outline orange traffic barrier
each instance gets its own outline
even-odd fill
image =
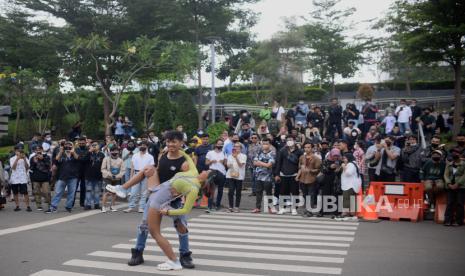
[[[377,203],[376,205],[374,190],[372,185],[370,185],[366,196],[364,199],[364,206],[363,204],[361,208],[362,210],[362,216],[365,221],[378,221],[379,219],[376,209]]]
[[[373,187],[376,202],[386,203],[383,205],[389,205],[390,208],[380,208],[378,215],[381,218],[386,218],[391,220],[398,221],[401,219],[407,219],[413,222],[415,222],[423,220],[424,200],[424,185],[420,183],[390,182],[371,182],[369,187]]]
[[[202,199],[200,205],[200,207],[208,207],[208,196],[207,198],[204,194],[202,197]]]
[[[362,203],[364,198],[363,190],[361,187],[357,195],[357,201],[356,199],[357,205],[357,217],[359,218],[363,218],[363,207]]]

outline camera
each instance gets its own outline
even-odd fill
[[[65,145],[64,150],[68,151],[72,150],[72,147],[68,146],[66,146]]]

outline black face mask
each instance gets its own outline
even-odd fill
[[[460,155],[458,154],[453,154],[452,156],[453,160],[459,160],[460,159]]]
[[[111,153],[112,157],[117,157],[119,153],[117,152],[115,153]]]
[[[431,147],[434,148],[438,148],[439,146],[439,144],[431,144]]]
[[[457,145],[461,147],[465,146],[465,141],[459,141],[458,140]]]
[[[86,150],[86,146],[80,146],[80,149],[84,150],[85,148]]]
[[[388,146],[391,146],[392,144],[392,142],[386,142],[387,147]]]
[[[139,147],[140,151],[144,152],[145,151],[148,149],[145,147],[140,147],[140,149]]]
[[[221,150],[223,149],[223,146],[216,146],[216,149]]]
[[[439,162],[441,159],[441,157],[432,157],[432,160],[435,162]]]
[[[135,146],[129,146],[126,148],[130,151],[133,151],[135,148]]]
[[[240,140],[234,140],[231,142],[236,143],[240,142],[238,141]]]

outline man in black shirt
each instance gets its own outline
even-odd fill
[[[206,156],[208,152],[209,151],[213,149],[209,143],[209,135],[205,133],[198,137],[202,140],[202,144],[195,149],[194,152],[195,155],[194,160],[195,164],[196,162],[197,170],[200,172],[205,171],[209,169],[209,167],[206,163]]]
[[[328,108],[328,116],[329,114],[328,122],[328,128],[327,135],[325,136],[332,137],[336,137],[336,133],[338,133],[337,137],[341,137],[342,133],[342,112],[343,114],[342,108],[339,104],[337,98],[333,98],[332,100],[331,98],[331,104]]]
[[[160,183],[164,183],[173,177],[176,173],[189,170],[189,166],[186,160],[180,152],[183,144],[183,134],[178,131],[170,131],[165,134],[165,138],[167,149],[167,153],[162,155],[159,160],[157,171],[160,179]],[[174,225],[177,231],[179,239],[180,262],[183,267],[191,269],[195,267],[192,261],[191,255],[192,253],[189,249],[189,239],[187,225],[185,216],[178,217],[174,217]],[[138,234],[136,240],[136,247],[131,249],[132,256],[128,263],[129,266],[134,266],[144,263],[143,254],[148,234],[147,215],[149,206],[147,203],[143,216],[142,222],[138,228]],[[174,209],[178,209],[182,207],[182,202],[180,198],[170,203]]]
[[[37,206],[37,211],[42,211],[42,194],[45,199],[45,203],[47,203],[50,209],[51,197],[50,187],[51,165],[51,160],[49,156],[43,153],[43,149],[40,144],[35,146],[35,155],[31,158],[30,165],[30,171],[31,169],[30,177],[33,187],[33,191],[35,198],[35,202]]]
[[[277,158],[275,169],[275,181],[280,184],[280,191],[279,196],[288,196],[292,194],[292,196],[299,196],[299,188],[296,178],[299,169],[298,165],[300,156],[304,153],[296,147],[295,140],[293,137],[289,136],[286,140],[286,146],[279,151]],[[295,206],[291,206],[291,211],[292,215],[297,215],[297,211]],[[278,214],[283,214],[286,212],[285,208],[280,208]],[[290,206],[292,203],[287,200],[286,205]]]
[[[86,199],[85,197],[85,210],[90,210],[93,204],[95,209],[100,209],[100,197],[102,185],[102,176],[101,169],[103,160],[105,156],[100,150],[97,142],[93,142],[87,154],[83,158],[82,160],[85,167]],[[109,149],[111,153],[113,148],[117,148],[117,146],[115,145]]]
[[[79,157],[79,162],[78,166],[79,170],[78,182],[80,194],[79,202],[81,207],[84,207],[84,205],[86,197],[86,190],[85,175],[86,165],[84,159],[84,158],[88,153],[88,148],[86,144],[86,139],[85,137],[82,137],[78,138],[78,148],[75,149],[75,151]],[[74,200],[73,202],[73,207],[74,205]]]
[[[52,200],[50,208],[45,212],[48,213],[57,212],[57,207],[62,197],[66,186],[67,188],[67,192],[66,211],[71,212],[73,206],[72,206],[75,195],[77,183],[79,175],[79,157],[75,150],[72,142],[65,142],[64,146],[60,146],[60,149],[55,159],[57,163],[58,167],[58,171],[57,180],[55,188],[55,195]]]

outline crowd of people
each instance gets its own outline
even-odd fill
[[[201,194],[208,196],[208,212],[214,212],[223,208],[228,212],[240,212],[244,180],[251,180],[251,196],[255,197],[254,213],[263,212],[310,216],[331,216],[338,220],[356,219],[354,210],[350,208],[350,198],[366,188],[370,181],[423,183],[425,187],[425,200],[433,213],[437,194],[446,192],[448,201],[444,225],[462,225],[465,196],[465,134],[461,133],[452,144],[446,145],[439,134],[446,133],[453,126],[449,112],[437,112],[431,107],[420,108],[415,100],[401,100],[397,106],[393,103],[381,112],[374,103],[367,101],[360,108],[350,102],[344,109],[336,98],[327,106],[309,105],[302,100],[287,110],[276,100],[271,107],[267,101],[255,117],[245,109],[224,119],[227,128],[218,139],[212,140],[206,131],[200,130],[191,138],[183,132],[182,124],[174,131],[181,133],[180,143],[174,146],[169,144],[164,131],[159,138],[153,131],[134,139],[128,122],[119,117],[113,137],[108,135],[102,143],[81,135],[76,141],[66,140],[53,141],[51,134],[34,136],[28,146],[29,152],[25,152],[24,143],[16,145],[14,152],[4,165],[2,179],[7,195],[11,195],[16,205],[15,211],[21,211],[19,195],[23,196],[26,210],[31,212],[28,183],[31,184],[37,210],[52,213],[57,211],[62,196],[66,193],[65,209],[71,212],[75,204],[76,195],[79,190],[79,205],[87,210],[100,208],[102,212],[115,211],[115,194],[104,190],[105,185],[121,185],[149,166],[156,167],[162,183],[175,175],[163,176],[165,172],[187,171],[185,158],[169,158],[170,147],[182,148],[192,158],[199,173],[208,171],[208,180],[199,193],[197,201],[201,201]],[[145,212],[148,197],[147,178],[143,178],[129,189],[129,206],[124,212]],[[329,211],[322,208],[314,212],[319,196],[342,196],[344,210]],[[222,207],[224,186],[228,188],[226,207]],[[305,202],[298,202],[293,199],[301,195]]]

